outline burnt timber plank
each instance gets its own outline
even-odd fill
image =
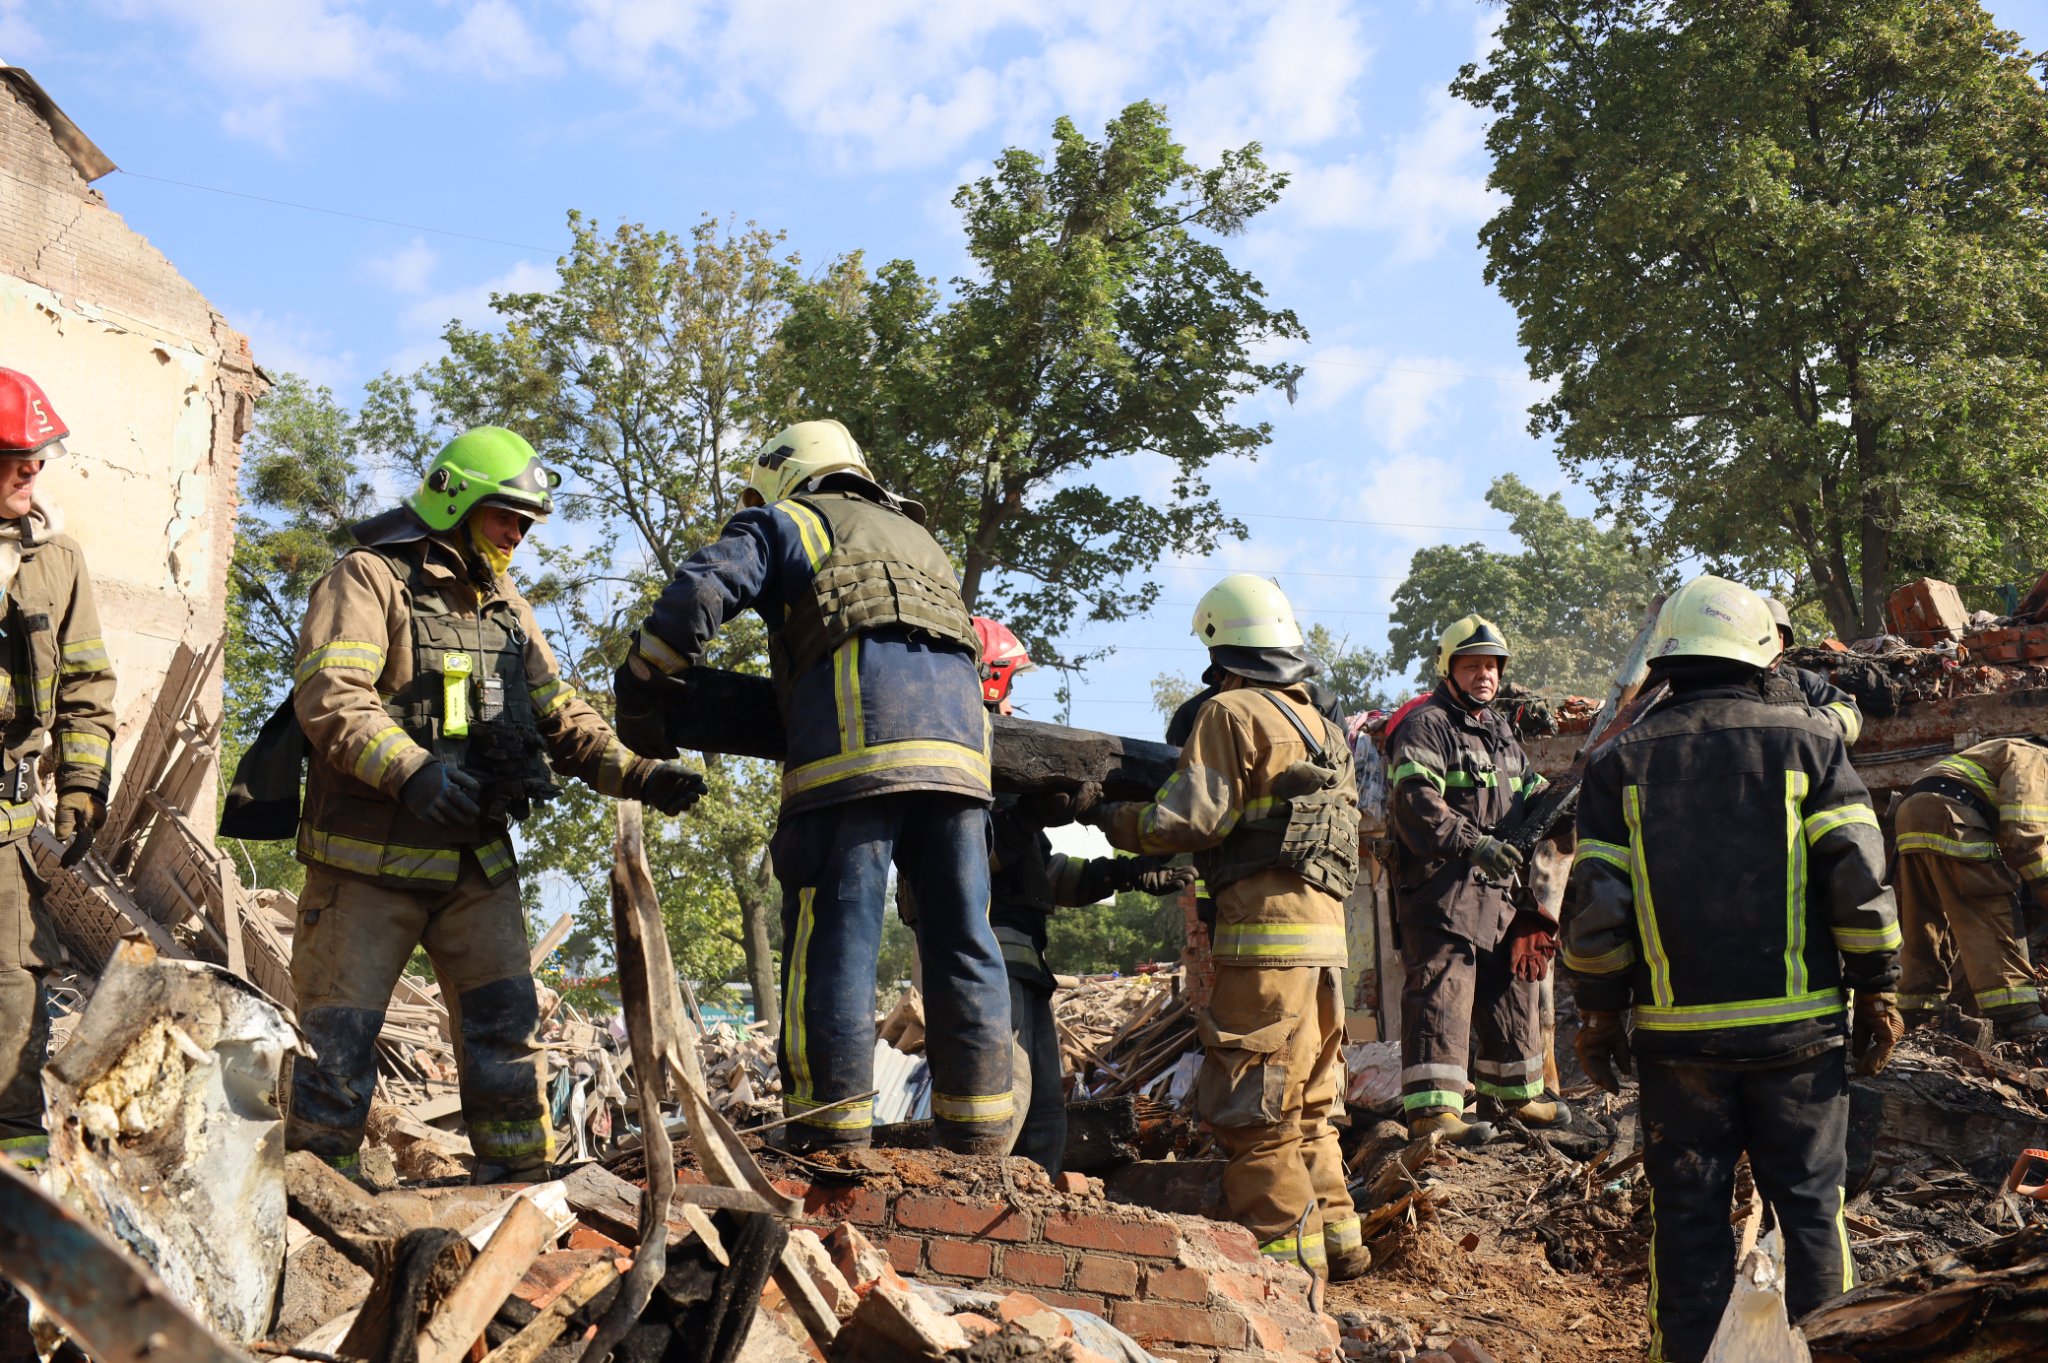
[[[994,716],[993,780],[997,791],[1013,793],[1068,789],[1086,780],[1100,781],[1108,799],[1145,799],[1153,795],[1174,769],[1179,750],[1169,745],[1011,717]],[[669,735],[679,748],[780,761],[786,754],[786,740],[772,683],[764,678],[709,668],[696,668],[674,685],[666,716]]]

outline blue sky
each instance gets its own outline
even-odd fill
[[[1211,482],[1252,534],[1209,562],[1160,567],[1163,605],[1148,621],[1076,635],[1074,644],[1119,646],[1078,683],[1075,724],[1150,735],[1149,679],[1203,663],[1185,625],[1197,595],[1224,570],[1273,573],[1304,615],[1362,643],[1383,643],[1388,598],[1416,547],[1441,541],[1511,544],[1482,498],[1489,481],[1508,470],[1589,510],[1523,421],[1534,395],[1515,344],[1513,315],[1483,283],[1474,233],[1489,212],[1481,116],[1447,97],[1445,83],[1487,45],[1493,8],[1472,0],[1347,5],[1339,0],[987,0],[952,4],[896,0],[422,0],[395,6],[332,0],[0,0],[0,59],[29,69],[123,169],[97,187],[250,337],[259,363],[324,382],[351,403],[366,378],[430,358],[447,319],[487,320],[490,291],[549,287],[568,209],[682,230],[707,211],[781,229],[809,265],[856,247],[948,278],[964,265],[951,192],[1007,145],[1041,146],[1062,112],[1094,130],[1131,99],[1160,99],[1198,160],[1253,139],[1296,178],[1284,201],[1233,250],[1310,329],[1298,404],[1263,398],[1248,413],[1274,422],[1275,442],[1259,462],[1216,469]],[[2048,41],[2048,0],[1993,4],[2002,23]],[[178,181],[441,230],[428,232],[289,208],[163,182]],[[1019,683],[1025,711],[1050,718],[1052,680],[1043,673]],[[1161,462],[1140,460],[1116,476],[1140,488],[1163,483]]]

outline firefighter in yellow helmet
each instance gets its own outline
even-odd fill
[[[1518,820],[1542,783],[1506,719],[1490,707],[1511,654],[1503,633],[1476,613],[1454,623],[1442,634],[1435,657],[1436,689],[1387,739],[1391,821],[1397,840],[1396,901],[1406,979],[1403,996],[1403,1104],[1412,1134],[1474,1144],[1494,1134],[1490,1123],[1464,1121],[1468,1057],[1476,1050],[1472,1078],[1486,1115],[1511,1115],[1528,1124],[1551,1127],[1569,1120],[1563,1104],[1543,1097],[1544,1057],[1540,986],[1555,950],[1554,927],[1518,881],[1523,855],[1496,832]]]
[[[1223,1191],[1233,1218],[1251,1229],[1268,1256],[1309,1263],[1337,1280],[1358,1276],[1369,1267],[1332,1118],[1342,1111],[1345,938],[1343,905],[1357,875],[1359,823],[1353,766],[1343,731],[1315,709],[1307,681],[1314,671],[1290,605],[1276,584],[1248,573],[1229,576],[1201,597],[1192,630],[1208,651],[1220,691],[1197,712],[1174,774],[1151,801],[1099,805],[1090,815],[1116,848],[1149,855],[1189,852],[1216,905],[1214,993],[1197,1026],[1207,1052],[1197,1087],[1199,1108],[1229,1156]]]
[[[1893,994],[1901,932],[1887,888],[1879,823],[1835,721],[1809,708],[1798,688],[1769,670],[1780,648],[1769,610],[1746,586],[1704,575],[1674,593],[1662,610],[1650,641],[1650,675],[1672,689],[1650,712],[1592,754],[1579,801],[1572,899],[1562,939],[1582,1022],[1575,1048],[1589,1077],[1611,1092],[1635,1060],[1654,1228],[1649,1288],[1650,1357],[1683,1363],[1704,1359],[1731,1292],[1736,1260],[1730,1213],[1738,1161],[1744,1155],[1786,1241],[1786,1308],[1796,1320],[1854,1284],[1843,1213],[1851,1054],[1864,1074],[1879,1071],[1903,1030]]]

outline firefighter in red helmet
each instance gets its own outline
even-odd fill
[[[37,766],[45,747],[54,749],[57,800],[53,831],[64,845],[59,864],[70,866],[86,853],[106,815],[115,683],[81,549],[62,529],[61,513],[37,494],[37,480],[47,460],[63,455],[68,429],[35,379],[12,369],[0,368],[0,637],[0,778],[0,1147],[19,1159],[39,1158],[45,1145],[41,1070],[49,1037],[42,977],[58,951],[42,906],[42,877],[30,860],[28,834],[36,822]]]

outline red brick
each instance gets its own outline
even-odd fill
[[[831,1187],[812,1185],[804,1196],[805,1214],[812,1219],[832,1223],[847,1221],[870,1225],[886,1224],[889,1210],[889,1199],[880,1192],[858,1185]]]
[[[804,1181],[785,1179],[771,1179],[771,1185],[786,1196],[805,1202],[812,1192],[812,1186]]]
[[[1090,1179],[1085,1175],[1071,1170],[1060,1174],[1055,1181],[1055,1186],[1059,1192],[1072,1195],[1086,1195],[1090,1190]]]
[[[1076,1265],[1074,1284],[1077,1289],[1113,1296],[1127,1297],[1135,1293],[1138,1281],[1138,1265],[1128,1260],[1095,1255],[1083,1255]]]
[[[1058,1290],[1042,1289],[1035,1294],[1048,1305],[1060,1308],[1084,1310],[1107,1319],[1108,1304],[1100,1297],[1076,1294]]]
[[[1218,1355],[1215,1351],[1154,1347],[1149,1350],[1166,1363],[1217,1363]]]
[[[622,1252],[629,1252],[619,1241],[579,1222],[571,1228],[568,1246],[569,1250],[614,1250]]]
[[[1033,1287],[1058,1287],[1065,1284],[1067,1276],[1067,1261],[1065,1255],[1056,1251],[1013,1248],[1005,1249],[1000,1275],[1006,1281]]]
[[[1199,1270],[1181,1267],[1154,1267],[1148,1269],[1145,1281],[1145,1297],[1201,1304],[1208,1300],[1211,1288],[1209,1275]]]
[[[1247,1321],[1233,1312],[1213,1312],[1186,1306],[1124,1301],[1113,1304],[1111,1322],[1149,1347],[1154,1341],[1207,1346],[1217,1348],[1241,1348],[1251,1343]]]
[[[896,1223],[900,1228],[1007,1241],[1027,1241],[1033,1238],[1029,1218],[1024,1214],[1002,1203],[921,1195],[900,1197],[895,1204]]]
[[[1054,1213],[1047,1216],[1044,1240],[1080,1248],[1106,1250],[1137,1256],[1170,1257],[1179,1250],[1181,1242],[1179,1229],[1171,1223],[1140,1220],[1127,1220],[1104,1215]]]
[[[1034,1294],[1014,1291],[1005,1296],[998,1304],[998,1317],[1006,1323],[1045,1311],[1048,1304]]]
[[[1261,1260],[1256,1240],[1245,1227],[1234,1225],[1213,1224],[1189,1230],[1190,1238],[1199,1236],[1212,1248],[1226,1257],[1242,1263],[1255,1264]]]
[[[887,1254],[894,1269],[900,1273],[916,1275],[920,1268],[921,1252],[924,1242],[916,1237],[893,1235],[880,1238],[879,1245]]]
[[[994,1251],[990,1245],[959,1240],[933,1239],[926,1243],[926,1261],[932,1271],[939,1274],[978,1279],[989,1277],[992,1268]]]

